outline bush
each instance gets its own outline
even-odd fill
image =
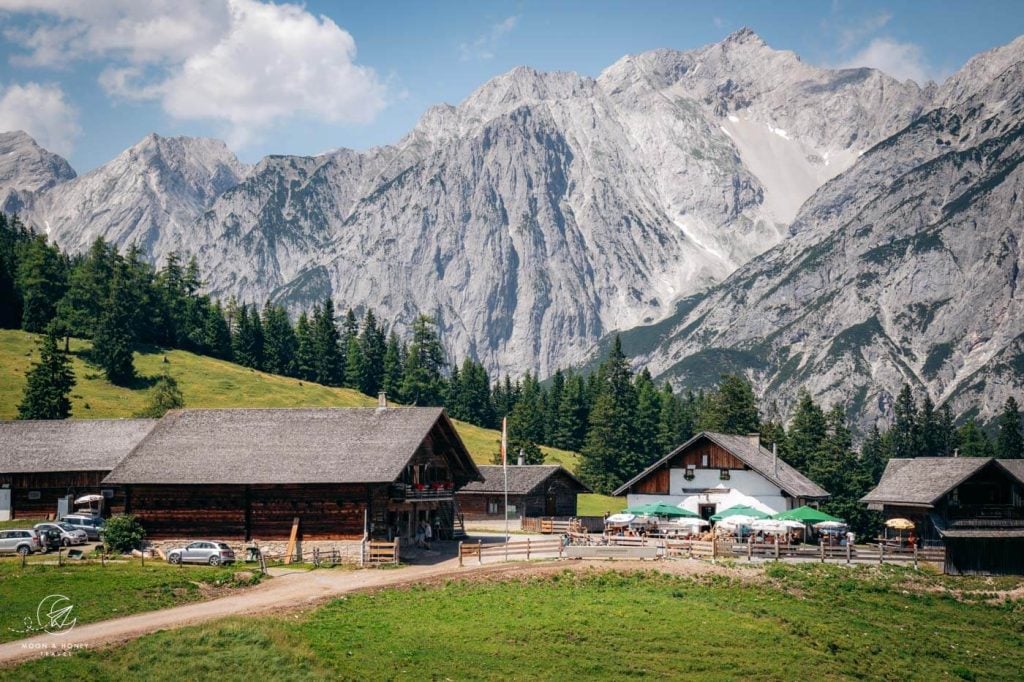
[[[111,517],[107,522],[104,533],[104,542],[108,550],[120,553],[124,553],[140,548],[145,536],[145,532],[135,515],[126,514]]]

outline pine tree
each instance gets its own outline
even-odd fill
[[[789,449],[789,442],[785,427],[783,423],[771,420],[762,422],[760,430],[760,441],[763,446],[769,450],[774,450],[778,457],[788,462],[792,461]]]
[[[529,444],[536,445],[544,441],[545,429],[545,411],[542,401],[542,391],[538,380],[528,372],[523,379],[521,396],[508,418],[508,432],[510,447],[510,451],[518,451],[519,448]]]
[[[384,358],[386,351],[386,343],[385,330],[377,321],[372,309],[368,309],[364,317],[362,330],[359,340],[362,359],[361,375],[359,388],[365,394],[375,396],[383,386],[384,366]]]
[[[912,458],[921,456],[923,452],[918,412],[910,385],[904,384],[897,398],[894,408],[894,423],[892,428],[893,456],[897,458]]]
[[[22,304],[22,329],[31,332],[42,332],[56,315],[56,307],[66,288],[67,268],[66,260],[55,247],[47,244],[45,236],[35,236],[21,245],[18,256],[17,287],[21,294]]]
[[[798,395],[798,403],[787,432],[787,452],[789,456],[788,463],[801,471],[806,471],[820,450],[827,435],[827,426],[825,416],[821,408],[814,401],[807,390],[802,388]]]
[[[693,436],[692,425],[687,425],[682,401],[674,393],[670,384],[666,382],[661,390],[660,399],[660,411],[657,432],[657,449],[662,454],[667,454]]]
[[[995,447],[985,431],[981,429],[972,418],[963,424],[958,431],[958,439],[960,443],[960,456],[967,457],[991,457],[995,455]]]
[[[359,326],[354,311],[350,308],[343,319],[339,345],[341,353],[342,366],[341,385],[352,388],[358,388],[360,380],[361,366],[361,355],[358,345]]]
[[[102,311],[93,340],[92,357],[97,365],[102,369],[110,382],[120,385],[126,385],[136,378],[133,356],[135,337],[132,321],[137,305],[126,277],[126,269],[124,263],[119,263],[115,268],[110,287],[110,293]]]
[[[264,369],[271,373],[286,376],[293,376],[296,372],[295,368],[296,364],[297,342],[295,331],[292,326],[284,307],[268,304],[264,305],[262,325],[264,338],[263,361]]]
[[[1015,398],[1010,395],[1006,401],[998,422],[999,429],[996,444],[997,457],[1009,459],[1019,459],[1024,458],[1024,434],[1022,434],[1021,417],[1018,404]]]
[[[589,408],[586,383],[582,376],[573,373],[567,377],[557,412],[555,429],[551,444],[561,449],[572,451],[579,451],[583,444],[586,437],[589,419]]]
[[[22,225],[17,216],[12,216],[10,220],[0,212],[0,328],[14,329],[21,327],[23,322],[22,295],[17,283],[17,274],[19,270],[19,255],[27,242],[33,238],[32,234]]]
[[[938,449],[937,448],[936,456],[952,456],[955,451],[959,446],[955,424],[955,419],[949,403],[944,403],[939,411],[936,428],[937,432],[934,441]]]
[[[731,434],[745,435],[759,431],[760,420],[756,398],[749,382],[736,374],[723,374],[719,386],[706,404],[700,416],[699,421],[701,430],[713,431]]]
[[[433,318],[421,314],[413,323],[413,336],[404,365],[403,380],[401,391],[404,400],[414,405],[440,405],[442,396],[443,382],[441,373],[446,363],[443,347],[440,342]]]
[[[545,432],[544,443],[549,444],[554,440],[557,423],[557,418],[558,412],[565,386],[565,373],[559,368],[551,377],[549,386],[545,393],[545,398],[544,402],[545,408]]]
[[[40,357],[38,362],[33,364],[27,374],[27,381],[22,400],[18,408],[18,419],[64,419],[69,417],[71,413],[70,391],[75,384],[74,374],[68,356],[59,350],[57,344],[57,336],[52,332],[44,336],[40,344]]]
[[[296,340],[295,367],[296,376],[304,380],[315,381],[316,363],[314,347],[313,331],[307,313],[302,310],[297,321],[295,330]],[[318,308],[314,306],[314,318],[317,313]]]
[[[917,419],[920,449],[919,456],[935,457],[940,455],[941,447],[940,415],[935,410],[935,405],[927,393],[922,400]]]
[[[643,457],[637,452],[636,415],[637,401],[631,378],[631,372],[621,346],[621,340],[617,335],[608,358],[599,367],[599,385],[598,394],[590,414],[590,427],[581,453],[580,472],[583,477],[596,491],[607,494],[642,469]]]
[[[319,383],[330,386],[341,386],[344,374],[344,359],[342,355],[341,338],[336,324],[333,302],[327,297],[320,308],[316,310],[312,322],[313,355],[315,362],[314,380]]]
[[[146,407],[135,416],[143,418],[159,418],[164,416],[168,410],[184,408],[185,403],[177,381],[165,372],[156,381],[149,394],[149,398]]]
[[[235,333],[232,340],[232,354],[237,363],[253,369],[262,369],[264,356],[264,336],[262,324],[254,304],[251,308],[246,304],[242,304],[238,309]]]
[[[204,325],[204,336],[203,345],[213,357],[227,360],[231,359],[231,336],[224,311],[219,301],[215,301],[213,305],[208,308]]]
[[[874,486],[880,480],[889,458],[889,447],[884,436],[875,425],[862,444],[861,448],[860,465],[870,483]]]
[[[661,397],[648,370],[644,368],[636,376],[634,382],[634,390],[637,400],[636,423],[636,447],[641,459],[641,468],[645,468],[669,450],[662,451],[659,441],[659,437],[662,410]]]
[[[57,305],[57,318],[64,333],[71,336],[90,338],[94,335],[104,302],[109,298],[111,282],[116,259],[116,251],[98,236],[91,246],[88,254],[73,265],[69,274],[67,290]]]
[[[391,330],[386,344],[383,362],[382,389],[395,400],[402,400],[401,392],[403,372],[402,355],[400,342],[396,333]]]

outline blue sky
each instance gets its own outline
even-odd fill
[[[1024,3],[1015,1],[933,2],[606,2],[342,2],[270,3],[259,0],[102,0],[0,0],[0,129],[24,128],[83,172],[105,162],[152,131],[167,135],[204,135],[224,138],[243,160],[252,162],[269,153],[310,154],[337,147],[363,148],[397,141],[432,103],[460,101],[489,78],[523,64],[543,70],[571,70],[593,76],[624,55],[664,47],[686,50],[717,41],[735,29],[748,25],[774,48],[793,50],[809,63],[827,66],[873,65],[900,77],[941,79],[958,68],[974,53],[1007,43],[1024,32]]]

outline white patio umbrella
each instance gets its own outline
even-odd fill
[[[819,522],[821,523],[814,524],[814,528],[821,530],[826,530],[844,528],[848,527],[846,523],[831,521]]]
[[[778,533],[785,532],[789,528],[782,522],[769,519],[756,519],[750,525],[751,530],[773,533]]]
[[[609,516],[605,520],[605,524],[607,525],[620,526],[618,525],[624,526],[630,524],[636,517],[632,514],[620,513]]]
[[[94,502],[99,502],[104,500],[103,495],[93,494],[88,494],[78,498],[73,502],[77,505],[82,504],[90,504]]]

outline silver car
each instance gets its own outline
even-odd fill
[[[36,552],[43,551],[43,545],[39,535],[35,530],[29,529],[11,529],[9,530],[0,530],[0,553],[16,553],[24,556]]]
[[[85,532],[89,540],[100,540],[100,537],[105,528],[105,521],[102,517],[85,514],[72,514],[64,517],[63,523]]]
[[[59,532],[61,544],[65,547],[84,544],[88,543],[88,535],[86,531],[75,527],[65,522],[51,522],[36,524],[33,528],[38,532],[53,530]]]
[[[173,564],[188,563],[201,563],[216,566],[223,564],[229,564],[235,562],[235,554],[226,543],[215,541],[202,540],[193,542],[182,548],[173,549],[168,552],[167,558],[168,562]]]

